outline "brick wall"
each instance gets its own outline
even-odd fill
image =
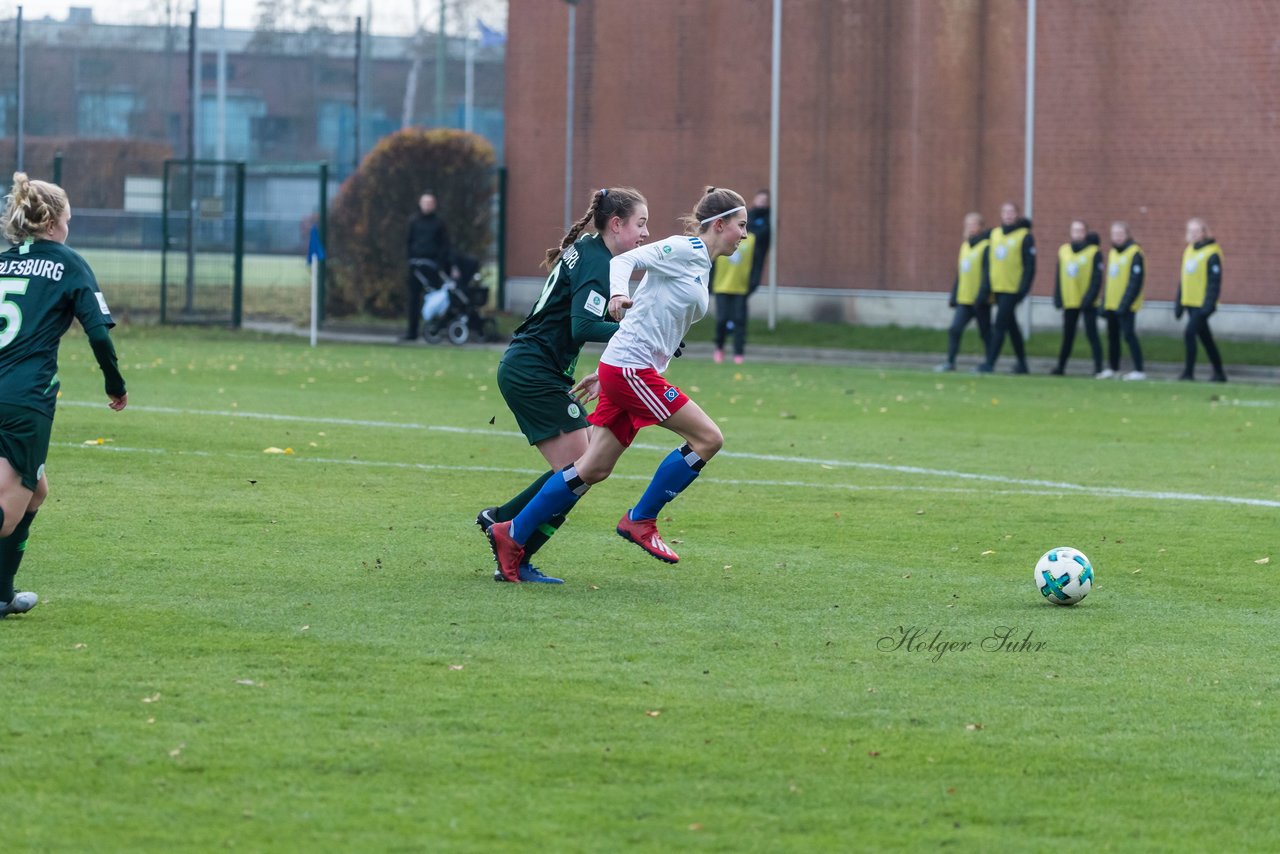
[[[950,286],[962,215],[975,207],[995,222],[1002,199],[1023,199],[1025,0],[786,0],[784,11],[778,277],[784,286],[940,291]],[[1275,200],[1280,196],[1280,4],[1263,0],[1125,0],[1077,0],[1039,3],[1034,220],[1044,262],[1034,293],[1050,294],[1053,256],[1073,217],[1083,217],[1105,237],[1110,219],[1127,219],[1148,254],[1150,298],[1172,298],[1186,217],[1204,215],[1225,248],[1227,302],[1280,305],[1271,271],[1280,266]],[[592,187],[633,183],[649,197],[655,237],[679,230],[674,218],[691,206],[706,182],[750,192],[767,183],[771,0],[647,0],[643,3],[585,2],[577,9],[575,207],[582,210]],[[512,275],[535,275],[542,251],[562,235],[567,6],[550,0],[511,3],[507,63],[507,145],[512,207],[508,250]]]

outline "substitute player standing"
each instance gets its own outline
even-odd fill
[[[1223,253],[1216,240],[1211,236],[1203,219],[1191,218],[1186,225],[1186,246],[1183,256],[1177,299],[1175,303],[1175,317],[1180,319],[1185,311],[1188,315],[1188,321],[1184,334],[1185,358],[1184,370],[1178,379],[1186,381],[1193,380],[1197,349],[1197,337],[1203,345],[1213,368],[1210,382],[1227,382],[1221,357],[1209,326],[1209,318],[1216,310],[1221,290]]]
[[[607,313],[611,258],[639,246],[648,238],[648,210],[645,198],[634,188],[617,187],[597,189],[586,212],[564,236],[560,244],[547,251],[544,266],[550,271],[537,301],[516,332],[496,371],[498,386],[526,439],[541,452],[551,468],[505,504],[481,510],[476,521],[486,535],[492,523],[512,520],[554,473],[580,457],[588,447],[588,425],[582,406],[598,394],[595,373],[574,385],[574,374],[582,346],[587,342],[607,342],[619,326]],[[544,575],[528,561],[566,519],[561,513],[540,525],[529,540],[519,572],[520,580],[559,584],[561,580]],[[498,571],[494,580],[510,581]],[[583,234],[589,225],[595,231]]]
[[[1103,306],[1108,330],[1108,367],[1095,375],[1099,379],[1109,379],[1119,372],[1121,354],[1120,347],[1122,334],[1128,346],[1134,369],[1122,376],[1125,381],[1145,380],[1143,353],[1136,332],[1136,316],[1143,303],[1143,286],[1145,274],[1145,260],[1140,246],[1134,242],[1128,224],[1121,220],[1111,224],[1110,236],[1112,245],[1108,257],[1107,276]]]
[[[1065,374],[1065,367],[1072,352],[1078,323],[1082,317],[1093,361],[1094,376],[1102,372],[1102,349],[1097,327],[1097,305],[1102,286],[1102,274],[1103,270],[1099,236],[1089,231],[1086,222],[1078,219],[1072,221],[1069,228],[1070,242],[1060,245],[1055,279],[1054,306],[1063,311],[1063,336],[1057,363],[1051,374],[1060,376]]]
[[[14,580],[25,552],[32,521],[49,492],[45,468],[58,389],[57,360],[59,341],[69,328],[73,316],[80,321],[105,378],[105,388],[112,410],[123,410],[128,398],[108,329],[114,325],[92,271],[78,253],[65,246],[71,213],[66,193],[57,185],[28,179],[25,173],[17,172],[3,214],[3,235],[17,245],[0,254],[0,618],[31,610],[39,600],[35,593],[15,591]]]
[[[1012,202],[1005,202],[1001,209],[1001,225],[991,231],[989,253],[989,274],[992,290],[996,300],[996,316],[986,361],[977,368],[977,372],[988,373],[993,371],[1007,335],[1013,348],[1017,361],[1013,370],[1015,374],[1028,374],[1024,342],[1015,314],[1015,309],[1029,293],[1036,273],[1036,252],[1031,221],[1021,216],[1018,206]]]
[[[611,261],[610,314],[622,319],[599,364],[600,402],[588,420],[594,425],[587,453],[549,480],[514,520],[493,525],[489,533],[502,574],[515,581],[526,544],[539,525],[572,507],[591,485],[606,479],[640,428],[660,423],[686,441],[663,460],[639,502],[620,519],[616,531],[657,559],[673,564],[680,558],[660,537],[655,521],[663,506],[687,488],[724,443],[720,429],[701,408],[661,376],[691,325],[706,314],[709,299],[707,280],[714,259],[733,253],[746,234],[747,219],[743,199],[734,191],[709,187],[691,215],[685,218],[688,233],[627,252]],[[630,276],[636,266],[648,270],[632,297],[628,296]]]
[[[988,253],[990,230],[985,228],[982,215],[976,211],[965,215],[963,223],[963,241],[959,251],[957,270],[948,305],[954,309],[953,319],[948,331],[948,348],[946,360],[935,367],[936,372],[950,372],[955,370],[962,334],[971,321],[976,321],[985,354],[989,346],[991,330],[991,302]]]

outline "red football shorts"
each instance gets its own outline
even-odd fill
[[[600,362],[598,368],[601,391],[597,406],[587,419],[591,424],[609,429],[624,447],[629,447],[640,429],[663,422],[685,405],[690,399],[676,387],[671,385],[653,368],[620,368]]]

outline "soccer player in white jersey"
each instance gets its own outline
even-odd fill
[[[746,235],[747,217],[743,197],[731,190],[708,187],[692,214],[683,218],[688,232],[614,256],[610,266],[610,314],[622,322],[602,355],[599,366],[599,404],[588,420],[593,426],[587,452],[548,481],[513,521],[493,525],[488,532],[503,575],[516,576],[527,540],[546,520],[568,511],[592,484],[605,480],[641,428],[658,424],[678,434],[685,442],[663,460],[639,502],[621,517],[616,532],[663,562],[676,563],[680,558],[660,537],[655,521],[664,506],[688,487],[722,446],[724,438],[715,422],[695,403],[661,376],[693,323],[705,316],[709,302],[708,279],[715,258],[732,254]],[[629,294],[629,280],[636,266],[647,270],[633,294]]]

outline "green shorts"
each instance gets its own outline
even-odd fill
[[[23,487],[34,491],[44,472],[52,430],[52,418],[34,410],[21,407],[0,405],[0,457],[6,460],[19,473]]]
[[[500,391],[516,419],[518,426],[531,445],[561,434],[587,428],[586,412],[570,393],[573,383],[569,378],[534,360],[504,358],[497,369],[497,381]]]

